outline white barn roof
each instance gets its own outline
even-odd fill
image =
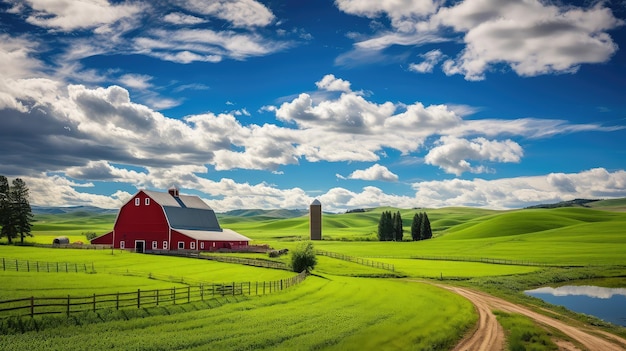
[[[176,231],[189,237],[196,240],[209,241],[250,241],[252,240],[232,230],[228,229],[224,229],[221,231],[212,231],[192,230],[176,229]]]

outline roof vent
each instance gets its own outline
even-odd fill
[[[168,189],[169,194],[174,197],[179,197],[179,191],[178,187],[174,186],[172,186],[172,187]]]

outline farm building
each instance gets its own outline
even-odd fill
[[[209,251],[223,248],[236,249],[248,245],[250,239],[231,230],[221,228],[213,209],[197,196],[180,195],[178,188],[172,188],[167,192],[161,192],[141,190],[122,206],[117,216],[113,231],[91,240],[91,244],[113,245],[115,248],[132,249],[139,253],[148,250],[190,250]]]

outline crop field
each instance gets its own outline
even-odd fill
[[[381,349],[418,350],[450,348],[476,320],[471,303],[458,296],[426,284],[390,280],[370,279],[363,285],[362,278],[332,277],[309,277],[306,282],[284,292],[224,305],[213,309],[119,321],[90,324],[79,327],[61,327],[48,330],[3,336],[3,350],[45,350],[62,348],[66,350],[138,349],[162,349],[197,350],[204,349],[227,350],[310,349],[349,350]]]

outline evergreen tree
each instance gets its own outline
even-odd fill
[[[411,236],[413,241],[416,241],[421,240],[421,229],[422,217],[421,213],[416,213],[413,218],[413,220],[411,226]]]
[[[379,222],[378,229],[378,237],[380,241],[390,241],[394,239],[394,222],[392,214],[390,211],[383,211]]]
[[[430,222],[426,213],[424,212],[423,214],[421,226],[421,235],[420,233],[421,240],[424,240],[432,238],[432,231],[431,227]]]
[[[16,237],[16,230],[14,220],[11,198],[11,194],[8,179],[4,176],[0,175],[0,226],[2,227],[0,231],[0,237],[7,237],[9,243],[12,243],[12,239]]]
[[[24,181],[17,177],[12,183],[12,186],[10,190],[10,198],[12,202],[13,213],[15,221],[16,232],[19,233],[21,243],[23,244],[25,236],[32,236],[31,231],[33,216],[31,207],[29,203],[29,190]]]
[[[386,215],[384,211],[381,214],[381,216],[378,225],[378,230],[377,234],[379,241],[385,241],[386,237],[385,232],[385,217]]]
[[[394,240],[397,241],[402,241],[403,239],[403,226],[401,214],[399,211],[395,214],[394,213],[393,222],[393,226]]]

